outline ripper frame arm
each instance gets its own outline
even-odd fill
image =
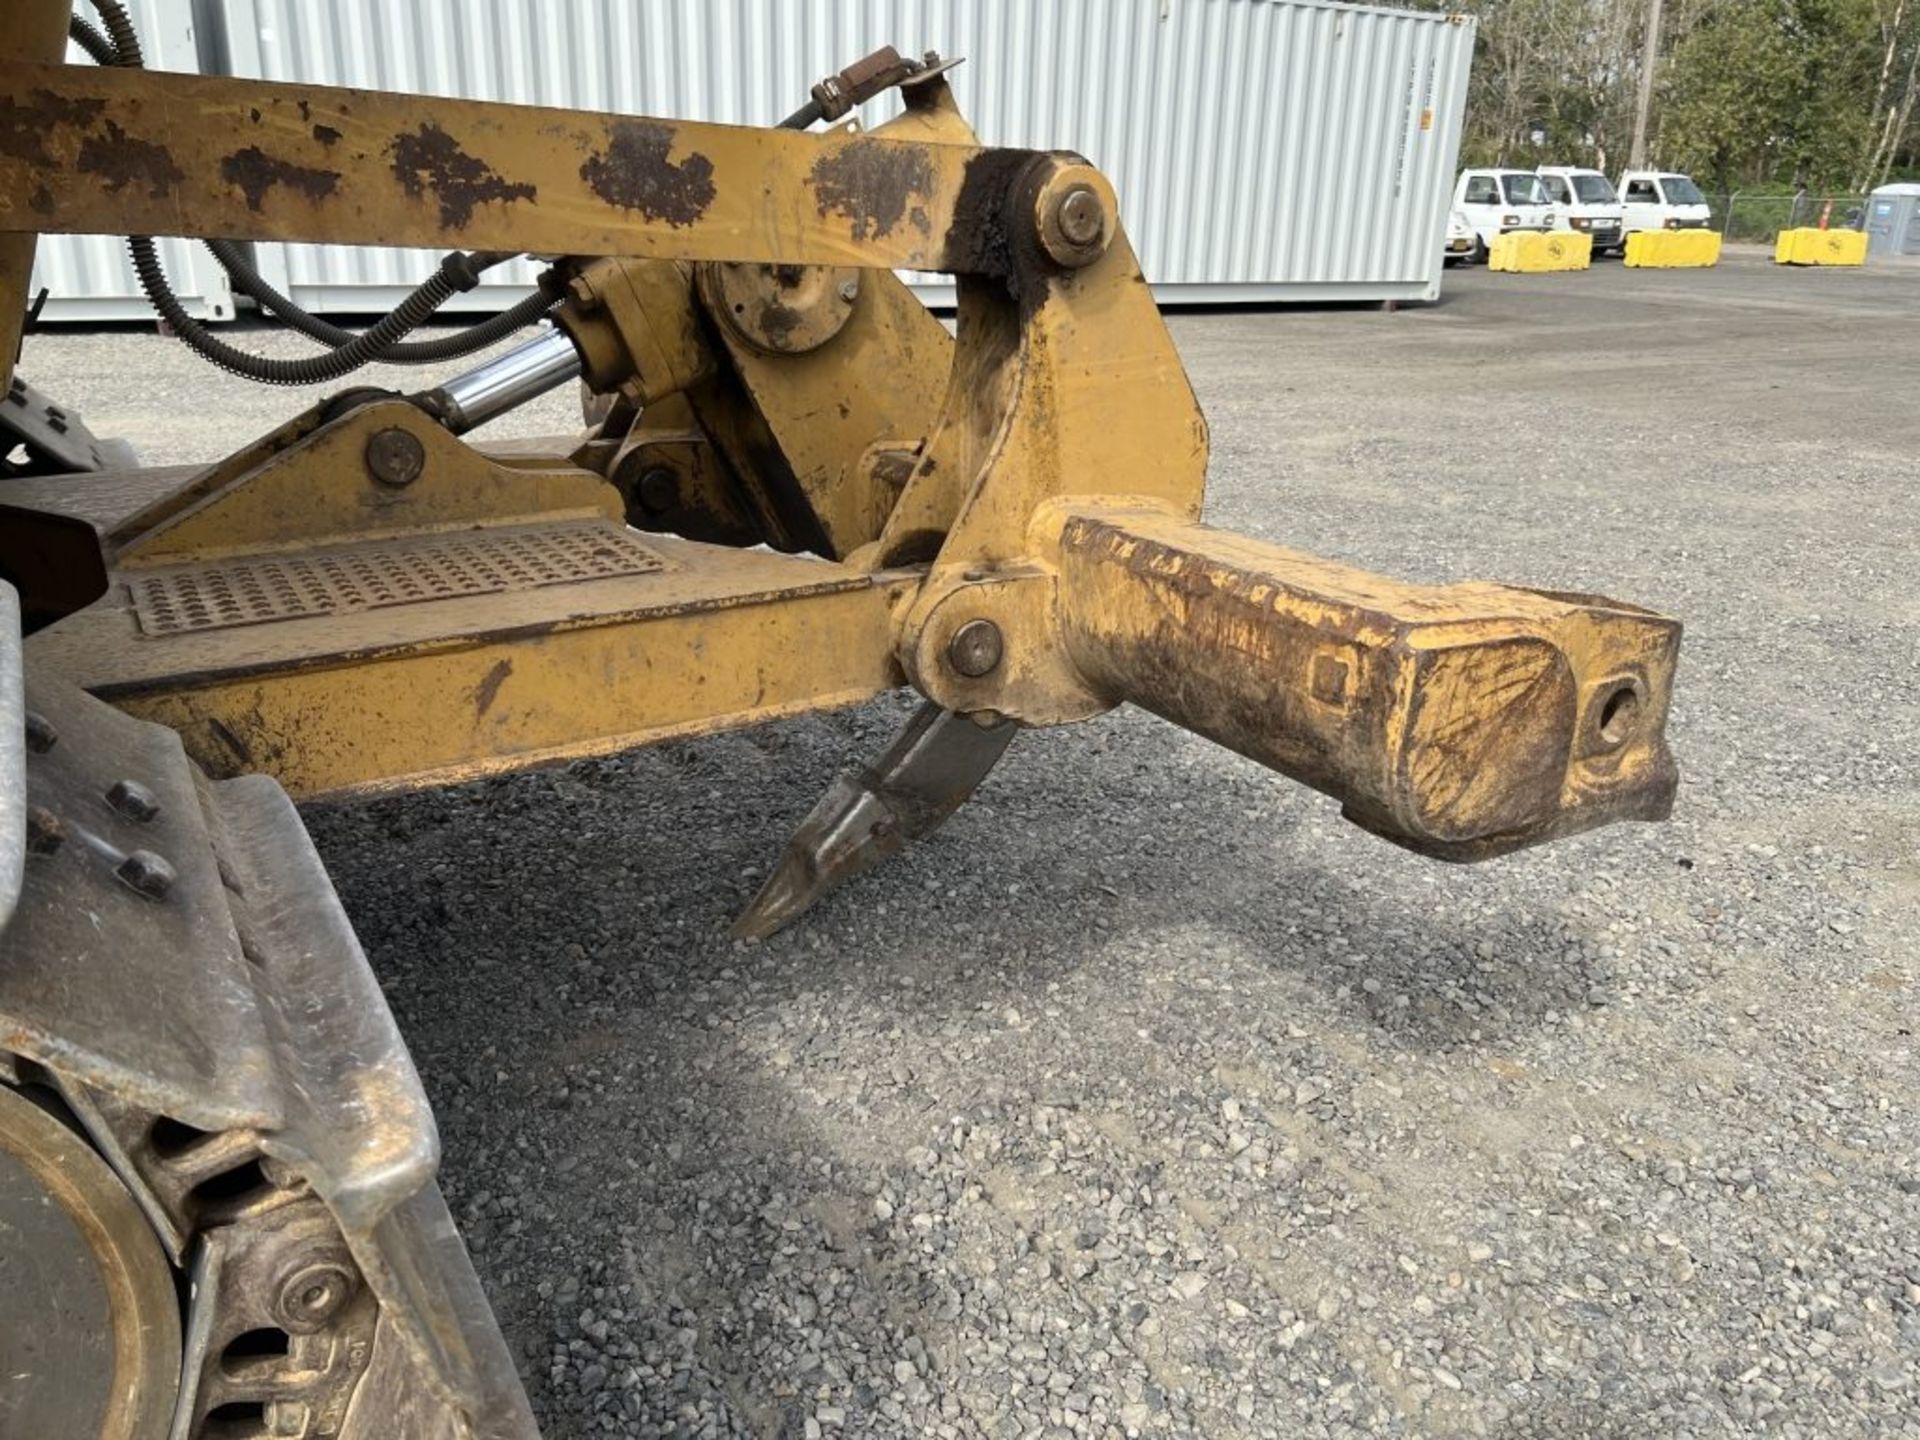
[[[0,59],[0,195],[0,230],[52,233],[154,233],[322,243],[396,245],[673,259],[908,268],[975,274],[1007,274],[1016,233],[1004,211],[1013,179],[1045,153],[835,131],[813,133],[156,71],[44,64]]]

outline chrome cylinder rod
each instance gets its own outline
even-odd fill
[[[556,326],[483,365],[450,380],[422,398],[454,434],[464,434],[483,423],[581,377],[582,362],[570,337]]]

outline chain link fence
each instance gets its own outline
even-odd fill
[[[1730,241],[1772,244],[1782,230],[1803,227],[1838,229],[1862,229],[1868,198],[1860,193],[1829,195],[1801,194],[1750,194],[1736,191],[1708,196],[1714,226]]]

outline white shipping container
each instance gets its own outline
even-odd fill
[[[121,236],[43,236],[38,243],[30,293],[37,295],[43,286],[50,294],[41,317],[44,323],[154,320],[154,315],[141,290]],[[148,68],[194,72],[200,71],[191,0],[130,0],[129,7]],[[162,263],[187,312],[204,321],[231,320],[235,308],[225,272],[200,245],[164,239],[159,246]],[[71,64],[93,63],[79,47],[70,44],[67,58]],[[91,19],[91,8],[81,4],[76,12]]]

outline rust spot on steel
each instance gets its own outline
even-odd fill
[[[821,157],[812,168],[808,181],[814,192],[821,216],[837,213],[851,222],[852,237],[858,241],[886,237],[911,213],[923,229],[928,225],[924,207],[913,202],[926,196],[933,184],[931,163],[922,149],[857,139]]]
[[[342,137],[342,132],[336,128],[328,125],[315,123],[310,131],[314,139],[325,146],[330,147],[337,143]]]
[[[422,123],[417,132],[397,134],[389,147],[393,156],[392,171],[410,198],[420,199],[431,189],[439,204],[442,223],[450,228],[461,229],[469,222],[476,207],[483,203],[536,199],[537,187],[530,183],[507,181],[483,160],[466,152],[443,128],[431,123]]]
[[[221,168],[223,178],[243,191],[250,210],[260,212],[267,191],[275,185],[286,185],[318,203],[334,192],[341,178],[338,171],[301,166],[266,154],[257,146],[251,146],[224,157]]]
[[[165,146],[129,136],[117,123],[108,119],[105,136],[89,135],[83,140],[76,163],[80,172],[100,176],[107,191],[116,193],[130,185],[146,185],[149,199],[165,198],[185,176]]]
[[[622,120],[613,122],[606,150],[592,154],[580,167],[579,174],[596,195],[611,204],[678,227],[695,224],[712,204],[716,193],[711,160],[696,151],[677,163],[668,158],[677,133],[672,125],[656,121]]]
[[[0,98],[0,154],[32,164],[52,164],[52,157],[44,145],[49,133],[60,125],[78,128],[90,125],[105,107],[105,102],[97,99],[67,99],[41,87],[34,90],[24,104],[9,98]]]
[[[502,685],[512,672],[512,661],[502,658],[490,668],[475,688],[475,717],[484,717],[492,706]]]

